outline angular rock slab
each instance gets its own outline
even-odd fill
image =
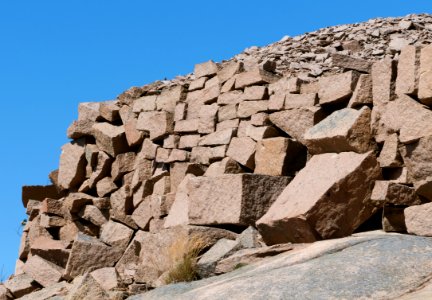
[[[432,203],[427,203],[425,204],[412,206],[405,209],[404,212],[405,218],[405,222],[407,229],[408,233],[423,236],[432,236],[432,219],[431,215],[432,211]]]
[[[371,111],[368,107],[364,107],[359,110],[349,108],[345,108],[334,112],[328,117],[307,131],[303,137],[310,153],[313,154],[327,153],[332,152],[336,153],[353,151],[359,153],[367,152],[371,147],[371,141],[372,139],[370,125],[371,115]]]
[[[257,223],[258,228],[266,244],[273,244],[289,242],[311,242],[317,239],[339,238],[350,234],[373,214],[375,210],[372,206],[365,203],[370,197],[375,181],[381,177],[381,172],[377,161],[373,153],[358,154],[353,152],[344,152],[339,154],[322,154],[313,156],[306,165],[289,184],[264,216]]]
[[[73,188],[79,185],[84,181],[85,177],[85,167],[86,163],[84,155],[85,153],[85,148],[77,143],[70,143],[62,146],[62,152],[60,158],[58,178],[58,183],[62,189],[68,189]]]
[[[304,140],[303,136],[307,130],[311,128],[325,118],[326,116],[322,109],[318,107],[304,107],[301,108],[286,110],[273,113],[270,116],[270,121],[276,126],[285,132],[292,137],[296,139],[304,145]]]
[[[271,176],[251,174],[228,174],[218,177],[202,177],[192,178],[189,182],[189,220],[190,224],[199,225],[214,225],[221,224],[244,225],[253,225],[268,209],[287,185],[290,181],[290,177]]]
[[[77,276],[82,275],[87,272],[90,272],[101,268],[114,266],[116,262],[120,259],[122,252],[115,248],[108,246],[95,238],[78,232],[78,234],[72,247],[70,256],[65,271],[64,277],[69,278],[73,278]]]
[[[291,251],[252,265],[247,266],[223,275],[189,283],[182,283],[165,286],[143,294],[130,297],[127,300],[166,300],[170,299],[183,300],[191,299],[202,300],[247,299],[253,300],[270,299],[396,299],[421,287],[432,274],[432,253],[429,249],[432,245],[432,240],[428,238],[394,234],[384,234],[380,232],[373,232],[360,234],[347,238],[336,240],[318,242],[302,250]]]

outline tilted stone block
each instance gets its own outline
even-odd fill
[[[369,73],[371,72],[372,63],[369,61],[342,54],[335,53],[333,54],[332,55],[332,61],[334,66],[341,67],[341,68],[355,70],[360,72]]]
[[[85,179],[85,165],[86,163],[84,154],[85,152],[85,148],[77,143],[70,143],[62,146],[62,152],[60,156],[59,170],[58,179],[59,186],[63,189],[70,189],[76,187],[82,183]]]
[[[375,205],[381,206],[390,204],[404,206],[418,205],[421,204],[421,201],[417,195],[414,188],[404,185],[389,181],[379,180],[375,182],[374,188],[371,195],[371,200]]]
[[[348,105],[348,107],[355,107],[373,103],[372,88],[372,76],[367,74],[361,74],[358,80],[356,87]]]
[[[372,142],[372,138],[370,126],[371,111],[368,107],[364,107],[358,110],[346,108],[336,111],[325,119],[320,122],[306,132],[303,138],[308,149],[311,154],[317,154],[331,152],[335,153],[352,151],[360,153],[364,153],[371,149]]]
[[[114,101],[109,101],[101,102],[99,107],[99,111],[102,118],[111,123],[116,121],[120,119],[120,117],[119,112],[120,108],[117,104],[119,103],[117,101],[113,100]]]
[[[325,77],[321,77],[319,81],[320,86],[319,95],[319,102],[321,105],[332,104],[336,104],[348,100],[351,96],[354,90],[358,80],[359,74],[353,71],[349,71],[344,73]]]
[[[231,128],[220,131],[215,132],[202,137],[199,143],[199,146],[210,146],[225,145],[229,144],[235,132],[235,130]]]
[[[186,97],[186,91],[184,87],[180,85],[164,89],[161,94],[157,97],[156,102],[157,109],[169,112],[173,114],[175,110],[176,106],[177,103],[184,100]]]
[[[242,165],[250,169],[254,169],[255,165],[254,156],[256,149],[256,142],[251,139],[252,138],[246,137],[232,138],[232,139],[227,151],[227,155]]]
[[[156,110],[156,103],[157,95],[152,95],[148,96],[144,96],[135,100],[133,104],[133,112],[135,113],[139,113],[143,111],[152,111]]]
[[[93,128],[97,146],[100,150],[104,151],[113,157],[117,156],[118,154],[126,152],[128,148],[128,145],[126,139],[124,126],[115,126],[108,123],[95,123],[92,128]]]
[[[225,64],[224,64],[222,68],[218,71],[217,76],[218,77],[220,82],[223,83],[227,81],[233,77],[235,75],[243,71],[243,63],[241,62],[231,61]]]
[[[268,109],[268,102],[270,102],[266,100],[262,100],[260,101],[248,101],[240,102],[239,107],[238,105],[237,117],[242,118],[250,117],[251,116],[259,112],[267,111]]]
[[[253,85],[258,85],[268,83],[273,83],[280,79],[280,77],[272,73],[263,70],[259,68],[255,68],[254,70],[249,71],[238,74],[235,81],[235,87],[236,89],[240,89]]]
[[[277,112],[270,114],[270,121],[276,126],[285,132],[291,137],[296,139],[302,143],[306,142],[305,141],[303,136],[307,130],[311,128],[322,120],[327,116],[320,107],[305,107],[303,108],[294,109]]]
[[[365,202],[370,198],[375,180],[380,179],[381,171],[373,153],[358,154],[353,152],[344,152],[339,154],[327,153],[313,156],[302,170],[296,176],[285,189],[268,211],[257,223],[258,228],[266,244],[273,244],[289,242],[310,242],[320,239],[336,238],[349,235],[375,212],[375,208]]]
[[[109,221],[109,222],[103,225],[101,229],[100,238],[101,241],[111,246],[116,247],[124,251],[127,247],[132,237],[133,233],[134,233],[132,229],[122,224],[113,221]]]
[[[210,76],[215,75],[218,71],[218,65],[211,60],[210,61],[195,65],[194,73],[196,78],[199,78],[205,76]]]
[[[309,93],[307,94],[287,94],[285,95],[284,108],[287,109],[306,107],[311,107],[315,106],[318,102],[317,94],[315,93]]]
[[[388,102],[394,100],[394,92],[395,92],[393,83],[395,78],[396,70],[395,62],[391,59],[387,58],[373,64],[371,73],[372,79],[372,84],[373,101],[374,105],[380,105]]]
[[[71,253],[66,268],[64,276],[70,279],[74,278],[87,272],[90,272],[101,268],[114,266],[117,261],[121,258],[122,252],[117,249],[118,248],[108,246],[95,238],[81,233],[78,233],[71,250]]]
[[[382,168],[387,167],[400,167],[403,165],[401,157],[398,148],[399,143],[398,140],[398,136],[396,133],[390,135],[385,139],[383,147],[378,158],[379,163]]]
[[[48,287],[53,285],[61,280],[64,269],[57,265],[42,258],[37,255],[33,255],[35,256],[30,257],[25,264],[24,269],[25,273],[30,275],[33,279],[44,287]]]

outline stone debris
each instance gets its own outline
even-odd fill
[[[22,197],[28,219],[22,235],[15,275],[0,285],[0,299],[120,299],[164,284],[170,271],[180,258],[173,260],[171,251],[199,239],[205,244],[199,252],[198,272],[203,277],[230,272],[243,263],[255,263],[263,258],[305,246],[284,243],[307,243],[325,239],[344,237],[372,225],[389,232],[406,232],[418,235],[431,236],[430,202],[432,198],[432,111],[431,64],[432,17],[428,15],[412,15],[402,18],[375,19],[365,23],[325,28],[296,37],[287,37],[266,47],[251,47],[227,61],[196,64],[194,73],[129,89],[114,100],[79,104],[78,117],[67,130],[72,141],[62,147],[59,168],[50,174],[51,186],[23,186]]]

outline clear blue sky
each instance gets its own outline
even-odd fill
[[[25,217],[20,195],[22,185],[49,184],[47,173],[57,168],[61,145],[67,142],[66,129],[77,116],[78,102],[109,100],[131,86],[139,85],[193,71],[194,64],[211,59],[218,61],[229,58],[250,46],[261,46],[277,41],[285,35],[291,36],[333,25],[365,21],[373,17],[401,16],[413,13],[432,12],[432,0],[405,0],[321,1],[287,1],[222,0],[214,1],[160,1],[130,0],[126,1],[94,0],[55,1],[51,0],[2,0],[0,4],[0,90],[2,116],[0,146],[0,242],[0,270],[3,265],[5,276],[13,272],[19,244],[18,226]]]

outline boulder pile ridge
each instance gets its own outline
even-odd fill
[[[173,260],[173,251],[181,252],[185,245],[200,244],[196,265],[196,279],[230,272],[245,264],[252,264],[263,258],[294,250],[299,251],[311,243],[350,236],[354,233],[373,229],[432,237],[432,44],[432,15],[410,15],[403,18],[376,19],[363,23],[325,28],[293,38],[288,37],[265,47],[252,47],[231,59],[218,63],[210,61],[196,65],[192,74],[129,89],[112,101],[80,103],[78,108],[79,116],[66,131],[70,142],[63,146],[58,169],[49,174],[51,186],[23,186],[22,200],[29,219],[23,230],[15,273],[0,286],[0,300],[21,299],[122,299],[145,292],[170,282],[172,267],[180,262]]]

